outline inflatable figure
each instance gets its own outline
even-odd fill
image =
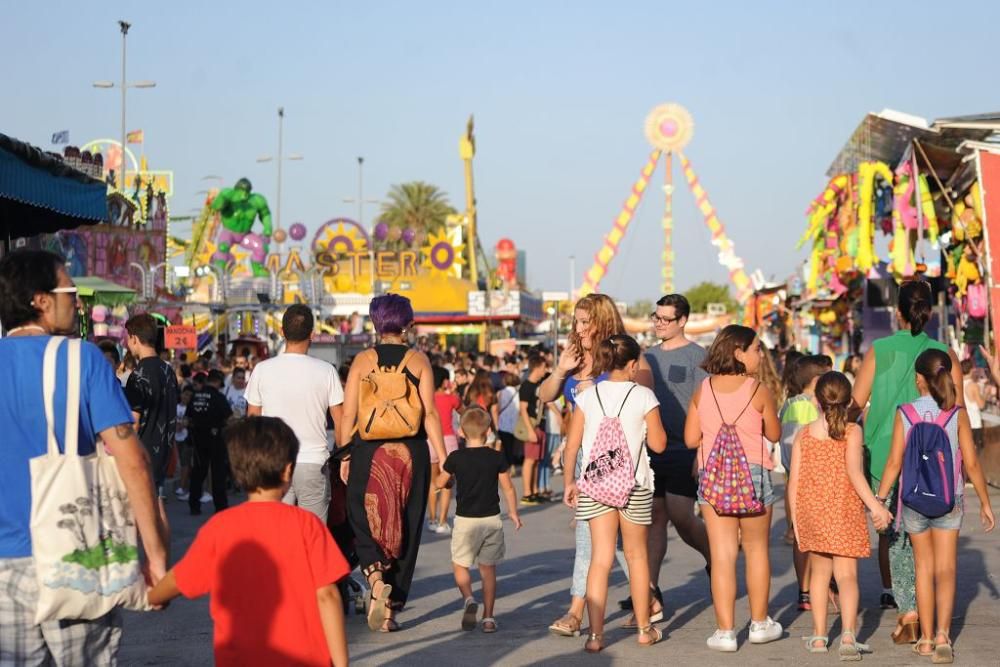
[[[234,187],[222,189],[212,202],[211,209],[219,213],[222,226],[217,237],[217,249],[211,259],[222,271],[233,257],[230,251],[232,245],[242,243],[251,249],[251,268],[255,277],[266,277],[270,274],[264,264],[267,255],[272,229],[271,215],[266,199],[261,195],[251,193],[252,185],[248,179],[242,177]],[[263,228],[263,237],[259,238],[251,232],[255,221],[259,215]],[[252,237],[244,242],[247,236]]]

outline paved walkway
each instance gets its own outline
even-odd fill
[[[508,559],[498,568],[499,596],[496,612],[500,632],[492,635],[460,631],[460,599],[452,580],[448,537],[425,533],[410,606],[399,616],[404,631],[388,635],[369,633],[361,615],[347,618],[351,658],[358,665],[661,665],[665,663],[709,665],[764,665],[778,662],[817,665],[837,663],[836,654],[809,655],[798,638],[811,634],[811,615],[796,612],[796,587],[789,548],[781,540],[786,524],[781,506],[777,507],[772,532],[772,567],[771,614],[786,627],[785,639],[763,646],[747,644],[748,604],[741,583],[737,604],[740,650],[735,654],[719,654],[706,649],[704,642],[715,628],[708,583],[701,558],[671,531],[667,559],[660,577],[666,600],[665,641],[649,649],[636,646],[634,634],[619,627],[626,617],[615,602],[627,596],[627,583],[618,569],[612,575],[605,651],[597,655],[583,654],[583,640],[550,636],[546,627],[566,610],[574,544],[568,507],[553,503],[522,510],[525,527],[515,535],[507,523]],[[997,589],[1000,570],[1000,533],[984,535],[978,521],[978,502],[971,496],[967,502],[968,516],[960,542],[958,591],[953,629],[958,664],[1000,666],[1000,647],[992,642],[1000,636],[1000,596]],[[124,665],[210,665],[212,628],[206,599],[194,601],[179,600],[163,613],[127,615],[121,660]],[[860,563],[862,606],[860,638],[872,644],[876,654],[864,657],[865,663],[883,665],[930,664],[911,655],[909,646],[895,647],[888,636],[895,622],[894,611],[882,612],[877,605],[881,588],[874,558]],[[185,503],[171,502],[169,507],[174,533],[174,553],[183,554],[201,522],[187,516]],[[839,637],[839,617],[833,616],[832,638]],[[993,489],[993,506],[1000,510],[1000,491]]]

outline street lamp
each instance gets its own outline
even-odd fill
[[[119,167],[120,175],[119,181],[120,189],[124,190],[126,186],[125,179],[127,131],[126,124],[126,92],[128,88],[152,88],[156,86],[156,82],[145,80],[130,83],[126,83],[126,37],[131,24],[123,20],[118,21],[122,37],[122,69],[121,80],[118,86],[121,91],[121,162]],[[114,82],[106,80],[93,82],[93,86],[99,88],[115,88]]]
[[[367,203],[377,204],[382,203],[378,200],[372,199],[364,200],[363,185],[363,168],[364,158],[358,155],[357,159],[358,167],[358,196],[355,198],[348,198],[342,199],[344,203],[358,203],[358,224],[363,229],[365,228],[364,217],[364,204]],[[370,293],[374,298],[375,294],[375,273],[374,250],[375,232],[374,221],[368,230],[369,236],[369,240],[368,244],[369,254]]]
[[[283,154],[283,125],[284,111],[283,107],[278,107],[278,114],[279,123],[278,142],[277,169],[277,186],[276,201],[275,230],[281,230],[281,202],[282,180],[282,165],[285,160],[294,161],[300,161],[304,159],[302,155],[294,153],[286,157]],[[258,163],[271,162],[274,158],[268,154],[257,158]],[[280,242],[277,245],[280,254],[282,245]]]

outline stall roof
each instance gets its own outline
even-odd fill
[[[36,147],[0,133],[0,235],[6,239],[52,232],[105,221],[107,217],[107,187],[104,182],[86,175]]]
[[[72,279],[78,290],[79,295],[85,297],[93,296],[98,293],[121,294],[135,294],[135,290],[129,288],[96,276],[79,276]]]
[[[869,160],[879,160],[894,168],[915,139],[919,141],[942,181],[946,179],[960,166],[962,155],[955,150],[965,140],[983,140],[993,135],[995,130],[1000,129],[1000,114],[987,114],[938,120],[932,124],[920,117],[885,108],[881,113],[868,113],[852,134],[827,171],[827,176],[831,178],[839,174],[856,172],[860,163]]]

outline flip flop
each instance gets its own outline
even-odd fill
[[[374,595],[375,587],[374,582],[371,588],[371,595],[367,618],[367,623],[370,630],[375,631],[380,631],[386,620],[387,603],[393,587],[383,582],[378,596]]]

